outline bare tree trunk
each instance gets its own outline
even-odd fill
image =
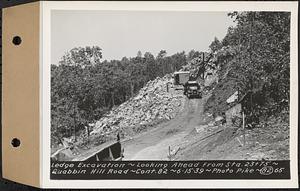
[[[171,64],[171,72],[172,72],[176,71],[174,70],[174,66],[175,65]]]
[[[104,104],[106,108],[107,106],[106,95],[104,94],[103,98],[104,96]]]
[[[131,81],[130,88],[131,86],[131,97],[133,97],[134,93],[134,85]]]
[[[114,108],[115,104],[115,100],[113,99],[115,99],[114,95],[114,91],[113,93],[112,91],[111,96],[112,105]]]
[[[73,115],[74,125],[74,142],[76,142],[76,109],[74,104],[74,111]]]
[[[90,144],[90,126],[88,124],[87,129],[87,140],[88,138],[87,143]]]
[[[126,100],[126,93],[124,93],[123,96],[123,102],[127,101]]]
[[[165,72],[165,65],[163,61],[162,66],[162,76],[164,76]]]

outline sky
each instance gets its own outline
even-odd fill
[[[193,12],[159,11],[95,11],[53,10],[51,16],[51,64],[57,64],[63,55],[68,51],[75,47],[98,46],[102,49],[103,60],[121,59],[125,56],[130,57],[136,56],[138,51],[144,52],[151,52],[155,57],[160,50],[166,50],[168,55],[183,51],[188,52],[193,49],[200,51],[207,51],[211,42],[212,42],[216,36],[219,40],[223,39],[229,26],[234,26],[235,24],[231,18],[227,16],[227,12]]]

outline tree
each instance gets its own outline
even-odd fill
[[[166,72],[165,73],[166,69],[166,62],[165,58],[167,54],[166,50],[161,50],[158,54],[156,58],[157,66],[158,67],[160,72],[159,71],[159,76],[163,76]]]
[[[222,84],[230,83],[233,79],[242,95],[246,96],[244,102],[246,115],[255,118],[264,115],[268,116],[280,111],[288,109],[289,99],[289,58],[290,52],[289,48],[290,40],[290,13],[286,12],[234,12],[229,14],[237,23],[236,27],[230,27],[222,42],[221,48],[215,39],[211,46],[211,50],[214,54],[213,63],[219,67],[219,73]]]
[[[194,59],[195,58],[201,58],[202,54],[198,51],[192,50],[188,53],[187,58],[187,60],[190,61]]]
[[[164,58],[167,54],[166,50],[160,50],[160,51],[157,56],[157,60],[158,59]]]
[[[215,37],[213,42],[211,43],[209,47],[211,51],[211,52],[215,52],[221,49],[222,47],[222,43],[216,38],[218,37]]]
[[[147,81],[155,79],[156,76],[158,76],[158,72],[157,67],[156,65],[154,56],[149,52],[146,52],[144,55],[144,60],[146,67],[147,76]]]
[[[77,47],[73,48],[63,56],[58,65],[51,65],[51,138],[57,142],[63,137],[73,137],[78,141],[81,132],[86,131],[86,127],[98,120],[112,108],[121,104],[137,93],[148,81],[178,70],[187,63],[185,52],[181,52],[168,56],[165,50],[160,51],[156,58],[148,51],[143,56],[139,50],[136,57],[128,58],[124,57],[120,60],[101,61],[102,57],[101,48],[94,46],[85,48]]]
[[[137,57],[141,58],[142,56],[142,52],[139,50],[137,54]]]
[[[84,67],[94,65],[97,63],[100,63],[100,59],[102,58],[102,50],[100,47],[96,46],[90,47],[88,46],[84,48],[80,47],[71,49],[70,51],[63,56],[60,62],[60,64],[68,65],[71,66],[75,66],[79,65],[80,67]]]

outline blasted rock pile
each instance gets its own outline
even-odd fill
[[[163,119],[169,120],[173,118],[183,109],[185,98],[181,90],[175,90],[173,83],[173,77],[169,74],[161,78],[159,76],[154,80],[149,82],[140,90],[136,96],[130,99],[119,106],[111,110],[110,113],[96,122],[94,129],[90,134],[105,134],[118,129],[127,130],[125,129],[131,128],[137,125],[141,125],[148,124],[156,120]]]

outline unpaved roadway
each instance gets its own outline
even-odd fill
[[[168,154],[169,147],[172,149],[176,148],[187,140],[183,139],[198,125],[200,125],[203,120],[203,112],[204,104],[209,96],[207,96],[201,99],[186,99],[184,107],[182,111],[175,118],[168,121],[160,124],[155,128],[144,133],[134,138],[123,143],[124,149],[124,160],[168,160],[167,156]]]

